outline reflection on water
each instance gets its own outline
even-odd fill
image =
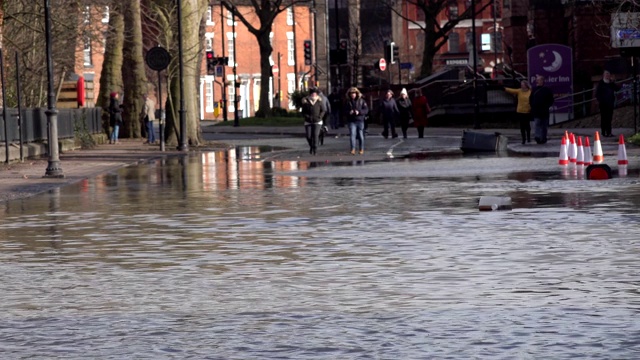
[[[598,182],[565,177],[553,158],[532,159],[492,157],[365,163],[338,167],[323,163],[254,161],[257,150],[239,148],[229,151],[170,158],[127,168],[29,199],[6,203],[2,208],[3,222],[0,226],[0,271],[3,275],[0,351],[4,358],[225,359],[399,359],[636,358],[640,348],[638,272],[638,242],[640,194],[637,169],[631,167],[626,176]],[[514,211],[478,212],[477,201],[483,195],[511,196]]]

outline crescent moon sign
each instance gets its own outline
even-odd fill
[[[560,54],[556,51],[552,51],[554,56],[554,59],[552,63],[548,66],[543,67],[544,70],[548,72],[555,72],[559,70],[559,69],[562,65],[562,58]]]

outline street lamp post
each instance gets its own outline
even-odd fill
[[[50,6],[50,0],[45,0],[45,32],[46,52],[48,91],[48,108],[46,112],[48,128],[48,163],[44,177],[59,178],[65,177],[61,167],[59,158],[57,118],[58,110],[56,109],[54,88],[52,52],[51,42],[51,29]]]
[[[473,77],[472,84],[473,90],[474,112],[474,129],[480,129],[479,113],[478,92],[477,83],[477,79],[478,75],[477,70],[476,31],[475,25],[476,15],[475,11],[476,7],[476,0],[471,0],[472,18],[472,37],[471,41],[473,53],[472,55],[473,57]]]
[[[234,90],[234,127],[239,127],[238,106],[238,92],[239,86],[237,82],[237,76],[236,45],[235,17],[236,7],[234,6],[232,13],[232,25],[233,47],[233,72],[234,80],[233,78]]]
[[[177,0],[178,33],[179,80],[180,107],[179,112],[180,130],[180,134],[178,150],[181,151],[188,151],[188,147],[186,137],[186,114],[184,96],[184,77],[183,70],[184,66],[183,61],[183,50],[182,27],[182,0]]]

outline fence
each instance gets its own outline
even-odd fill
[[[19,142],[20,138],[20,127],[17,120],[21,118],[22,128],[22,142],[29,142],[46,141],[48,137],[47,134],[47,122],[46,109],[40,108],[22,109],[20,117],[17,116],[18,110],[13,108],[1,109],[6,112],[6,125],[1,117],[3,127],[0,127],[0,142]],[[77,109],[58,109],[57,121],[58,133],[58,138],[63,139],[74,138],[76,131],[82,131],[91,134],[95,134],[103,132],[101,121],[102,108],[79,108]]]

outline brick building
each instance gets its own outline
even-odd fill
[[[221,102],[226,96],[228,119],[234,119],[234,97],[238,95],[238,112],[240,117],[253,116],[258,109],[259,104],[260,86],[269,86],[270,102],[272,107],[279,106],[291,110],[295,108],[289,103],[289,94],[298,89],[307,88],[313,68],[305,64],[303,49],[304,40],[313,40],[313,23],[310,8],[306,6],[294,6],[281,13],[275,18],[270,37],[273,50],[270,59],[272,66],[273,76],[262,80],[260,70],[260,53],[256,37],[237,19],[233,22],[231,12],[220,6],[210,6],[207,12],[203,48],[207,51],[213,51],[215,57],[228,57],[228,66],[217,66],[214,75],[207,74],[206,61],[202,63],[200,83],[201,119],[218,120],[223,119]],[[252,6],[239,6],[238,11],[244,15],[254,11]],[[233,66],[234,62],[236,66],[237,81],[239,85],[237,92],[233,85]]]

